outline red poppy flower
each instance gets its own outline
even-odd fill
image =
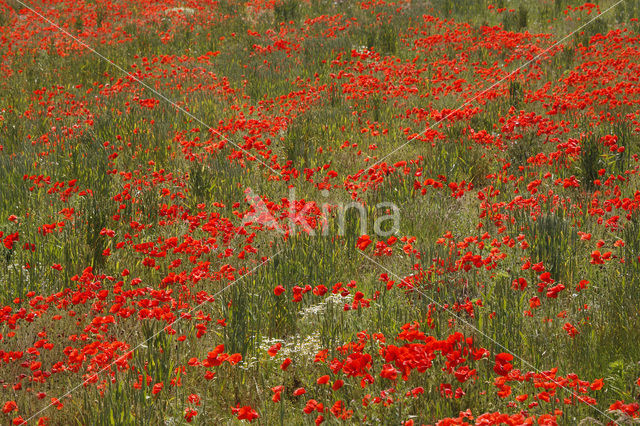
[[[323,375],[317,379],[317,384],[322,385],[327,384],[329,381],[330,380],[330,376],[328,375]]]
[[[159,393],[163,388],[163,386],[164,386],[162,382],[155,384],[152,389],[152,394],[155,395]]]
[[[259,417],[258,413],[250,406],[245,406],[241,407],[237,406],[238,407],[231,407],[232,413],[240,420],[247,420],[251,422]]]
[[[282,363],[280,367],[283,371],[286,371],[289,366],[290,365],[292,361],[290,358],[286,358]]]
[[[2,410],[5,414],[13,411],[18,409],[17,405],[15,401],[9,401],[5,403]]]
[[[356,246],[361,250],[364,250],[373,242],[367,234],[363,235],[358,238]]]

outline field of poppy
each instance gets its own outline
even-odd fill
[[[218,0],[0,0],[0,424],[81,425],[277,424],[590,425],[640,424],[640,0],[604,0],[596,4],[569,0]]]

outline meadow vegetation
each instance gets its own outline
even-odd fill
[[[0,0],[0,400],[2,424],[234,424],[248,421],[266,425],[331,424],[630,424],[640,419],[640,198],[638,158],[640,147],[640,0],[581,2],[570,0],[429,0],[252,0],[248,1]],[[397,210],[398,227],[384,219]]]

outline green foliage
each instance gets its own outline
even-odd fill
[[[636,153],[640,145],[640,133],[632,131],[631,126],[624,122],[615,122],[611,127],[611,134],[617,137],[616,145],[619,147],[624,149],[622,152],[608,153],[604,161],[609,169],[610,168],[618,173],[624,173],[632,163],[632,153]]]
[[[522,84],[518,81],[513,80],[509,82],[509,99],[510,105],[517,109],[520,106],[523,99],[523,91]]]
[[[521,4],[518,9],[516,13],[506,13],[503,18],[502,22],[504,31],[508,31],[513,32],[526,30],[528,26],[528,11],[527,7],[523,4]]]
[[[309,164],[310,154],[313,154],[313,149],[315,137],[311,130],[310,123],[303,121],[295,121],[288,126],[284,142],[284,147],[285,157],[287,161],[291,161],[298,167],[303,167]]]
[[[368,49],[372,49],[384,54],[395,54],[397,49],[397,42],[398,36],[397,31],[392,24],[382,24],[382,25],[371,27],[364,31],[364,44]]]
[[[276,24],[283,22],[295,21],[298,19],[299,9],[299,2],[296,0],[282,0],[274,5],[274,16]]]
[[[570,225],[569,221],[564,217],[562,209],[542,215],[534,222],[529,222],[530,226],[529,235],[535,259],[543,261],[546,269],[558,282],[563,282],[572,283],[574,280],[575,268],[575,260],[572,253],[576,246],[577,240],[575,232]]]
[[[393,26],[386,24],[388,25],[383,25],[379,28],[377,36],[378,42],[382,53],[391,54],[396,53],[397,45],[397,34],[396,30]]]
[[[585,26],[583,30],[575,35],[579,43],[580,43],[584,46],[589,46],[592,37],[598,34],[605,35],[609,30],[609,25],[605,18],[606,17],[598,17],[596,18],[590,18],[594,20],[590,24]]]
[[[582,178],[584,183],[588,189],[594,189],[594,181],[599,177],[598,172],[601,168],[602,164],[601,153],[601,147],[600,138],[596,135],[592,134],[584,139],[581,146],[580,165],[582,173]]]

